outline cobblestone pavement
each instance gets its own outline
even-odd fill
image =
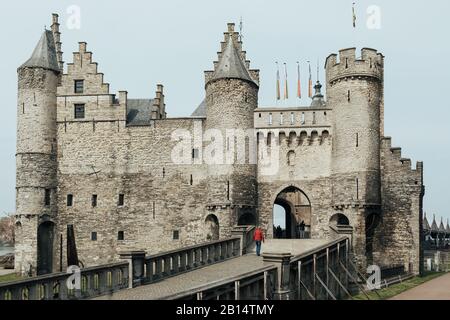
[[[447,274],[429,281],[416,287],[402,293],[390,299],[391,300],[450,300],[450,273]]]
[[[269,265],[264,263],[262,257],[259,257],[252,253],[199,269],[168,278],[156,283],[120,291],[112,294],[95,298],[98,300],[154,300],[163,299],[179,293],[191,290],[206,285],[221,281],[263,268]],[[291,252],[294,256],[318,247],[326,243],[326,240],[268,240],[263,245],[262,252],[279,253]]]

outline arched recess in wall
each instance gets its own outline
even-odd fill
[[[379,225],[381,221],[380,216],[376,213],[371,213],[366,216],[365,224],[366,244],[366,252],[367,262],[371,264],[373,261],[374,244],[375,234],[376,230]]]
[[[220,230],[219,221],[216,215],[212,214],[211,214],[206,217],[205,222],[206,236],[206,240],[211,241],[219,240],[219,235]]]
[[[273,212],[272,216],[273,226],[273,232],[274,238],[295,239],[301,239],[310,238],[311,224],[311,204],[309,199],[303,191],[293,186],[291,186],[286,188],[278,194],[273,205]]]
[[[341,226],[349,226],[350,224],[349,220],[344,214],[340,213],[336,213],[329,219],[330,226],[336,227]]]
[[[288,166],[294,166],[295,164],[296,156],[295,151],[292,150],[288,152],[287,157],[287,162]]]
[[[37,274],[40,275],[48,274],[53,272],[53,248],[54,240],[55,224],[50,221],[45,221],[40,224],[38,228],[37,243]]]
[[[254,214],[249,212],[243,212],[245,213],[241,214],[238,220],[238,225],[241,226],[256,225],[256,218]]]

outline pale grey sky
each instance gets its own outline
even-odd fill
[[[82,0],[58,1],[44,0],[34,1],[16,0],[2,3],[0,14],[0,30],[4,44],[0,53],[0,84],[2,100],[0,169],[0,212],[13,212],[15,208],[15,163],[17,67],[28,59],[44,28],[51,25],[51,12],[57,12],[61,15],[63,49],[66,63],[72,61],[72,52],[77,50],[79,41],[86,41],[113,92],[127,89],[130,97],[153,97],[157,82],[165,85],[168,116],[189,115],[201,101],[204,94],[203,71],[211,68],[228,22],[238,22],[242,15],[244,23],[244,47],[253,67],[261,69],[260,104],[264,106],[274,105],[275,61],[287,62],[291,77],[291,93],[295,92],[296,61],[301,61],[305,72],[306,60],[320,61],[322,80],[324,59],[330,54],[347,47],[374,47],[386,56],[385,71],[385,101],[386,135],[392,136],[394,146],[403,147],[403,157],[410,157],[413,162],[424,161],[426,192],[424,207],[429,216],[433,214],[450,218],[450,198],[447,183],[450,179],[449,119],[450,107],[446,97],[450,83],[450,44],[447,39],[450,28],[450,2],[446,0],[414,2],[403,0],[357,0],[358,28],[352,29],[351,5],[354,0],[277,1],[249,0],[243,1],[189,0],[143,1]],[[381,30],[371,30],[366,27],[366,10],[372,4],[381,8]],[[66,25],[68,19],[67,8],[75,4],[81,8],[81,29],[69,30]],[[288,104],[296,105],[293,98]]]

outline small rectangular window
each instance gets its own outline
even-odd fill
[[[280,125],[283,125],[284,121],[284,117],[283,113],[280,113]]]
[[[85,104],[75,104],[74,107],[74,115],[75,119],[84,119],[85,117]]]
[[[51,190],[49,189],[45,189],[45,196],[44,203],[45,201],[45,206],[49,206],[51,202]]]
[[[118,205],[119,206],[124,206],[124,194],[119,194]]]
[[[72,194],[68,194],[67,197],[67,205],[68,207],[72,207],[73,205],[73,196]]]
[[[118,234],[118,240],[124,240],[124,231],[119,231]]]
[[[75,80],[74,85],[74,91],[76,94],[80,94],[84,93],[84,80]]]
[[[93,195],[92,196],[92,207],[97,207],[97,198],[98,198],[96,194],[95,194]]]
[[[199,157],[199,149],[192,149],[192,158],[194,159],[198,159]]]
[[[290,122],[291,120],[291,125],[294,125],[295,123],[295,116],[293,112],[291,112],[291,117]]]
[[[272,113],[269,113],[269,119],[268,124],[271,125],[272,125]]]
[[[91,240],[93,241],[97,241],[97,232],[92,232],[91,235]]]
[[[174,230],[173,233],[173,240],[179,240],[179,231],[178,230]]]
[[[317,113],[313,112],[313,118],[312,123],[315,124],[316,124],[316,114]]]
[[[302,112],[301,117],[301,124],[304,125],[305,123],[305,114],[306,113]]]

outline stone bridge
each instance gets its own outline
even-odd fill
[[[148,256],[142,251],[134,251],[121,254],[123,262],[90,268],[82,269],[80,273],[79,289],[68,289],[66,283],[70,275],[66,273],[52,274],[4,284],[0,284],[0,300],[52,300],[73,299],[154,300],[158,299],[185,300],[280,300],[295,299],[302,300],[349,299],[356,288],[365,291],[359,283],[360,277],[350,258],[351,253],[350,242],[347,237],[341,237],[335,240],[267,240],[264,244],[261,258],[255,254],[252,239],[254,227],[236,227],[231,238]]]

